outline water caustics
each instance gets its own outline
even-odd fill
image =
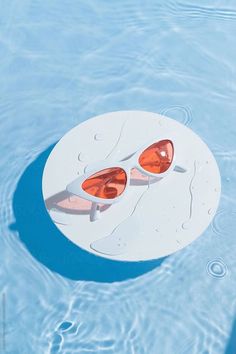
[[[1,82],[0,91],[1,158],[0,163],[0,244],[1,256],[0,279],[0,353],[48,353],[183,354],[231,354],[235,344],[235,323],[236,273],[235,252],[236,209],[235,192],[236,179],[235,158],[236,115],[235,94],[235,51],[236,5],[232,0],[226,2],[164,1],[135,2],[130,0],[117,2],[92,0],[75,2],[57,1],[23,1],[19,2],[7,1],[1,6],[0,39]],[[94,115],[121,109],[134,109],[162,112],[195,130],[216,154],[222,177],[222,195],[220,208],[211,226],[196,242],[169,257],[157,268],[139,277],[121,282],[109,283],[69,278],[50,269],[47,247],[37,252],[44,237],[32,223],[41,217],[38,198],[27,209],[29,198],[27,190],[39,185],[43,166],[37,165],[38,180],[32,180],[31,165],[40,153],[46,150],[74,126]],[[22,178],[26,178],[25,188],[19,199],[19,184]],[[146,186],[140,201],[144,201],[152,186]],[[92,264],[80,264],[81,271],[89,271]],[[70,262],[71,253],[62,256],[60,262]],[[47,246],[53,233],[53,224],[47,237]],[[81,155],[79,159],[87,161],[87,156]],[[101,136],[94,138],[99,145]],[[30,246],[25,242],[27,233]],[[16,196],[18,214],[14,204]],[[161,230],[155,234],[162,237]],[[134,213],[139,212],[139,203]],[[56,240],[62,242],[58,234]]]

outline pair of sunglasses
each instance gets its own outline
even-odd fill
[[[163,139],[150,142],[137,151],[126,157],[117,163],[111,160],[102,162],[100,162],[86,170],[85,174],[79,177],[69,184],[67,185],[66,189],[70,194],[75,195],[92,202],[90,217],[90,221],[94,221],[98,219],[100,214],[100,204],[111,204],[119,202],[121,198],[123,198],[130,184],[130,180],[135,170],[137,170],[143,175],[148,177],[148,183],[150,183],[150,179],[153,178],[157,181],[165,176],[173,170],[180,172],[186,172],[186,169],[175,164],[175,151],[173,141],[168,139]]]

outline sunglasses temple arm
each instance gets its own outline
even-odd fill
[[[90,216],[90,221],[92,222],[98,220],[100,217],[100,209],[99,205],[95,202],[93,202],[91,207]]]
[[[178,172],[183,173],[187,172],[187,169],[178,165],[175,165],[174,170],[174,171]]]

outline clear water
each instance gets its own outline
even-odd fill
[[[1,150],[0,173],[0,250],[1,254],[0,283],[0,353],[25,354],[57,353],[176,354],[234,354],[236,350],[236,207],[235,194],[236,172],[236,98],[236,6],[235,1],[167,1],[161,0],[139,1],[100,1],[96,0],[80,1],[0,0],[0,130]],[[218,161],[222,178],[222,197],[218,212],[212,224],[201,238],[185,249],[159,262],[148,262],[144,264],[122,265],[86,254],[73,246],[57,231],[48,218],[43,206],[41,192],[41,177],[43,166],[52,146],[69,129],[92,116],[109,111],[127,109],[148,110],[165,114],[189,126],[206,141]]]

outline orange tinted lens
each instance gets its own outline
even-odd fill
[[[100,171],[94,174],[84,181],[82,185],[82,189],[89,194],[95,197],[106,199],[112,199],[117,197],[122,194],[126,186],[127,180],[127,176],[125,171],[121,168],[117,167],[109,168]]]
[[[158,174],[167,171],[171,164],[173,159],[174,151],[173,143],[169,140],[163,140],[153,144],[143,151],[139,158],[139,163],[143,169],[149,172]]]

